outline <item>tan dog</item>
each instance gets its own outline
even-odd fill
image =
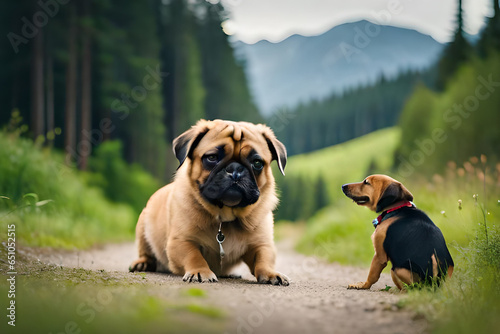
[[[150,199],[139,217],[136,229],[136,239],[140,257],[130,265],[130,271],[155,271],[157,264],[177,275],[182,275],[185,282],[216,282],[218,276],[230,275],[232,267],[244,261],[260,283],[289,285],[288,277],[274,270],[275,252],[273,237],[273,212],[278,202],[275,192],[275,183],[271,168],[271,162],[277,159],[279,170],[283,173],[287,158],[285,146],[276,139],[271,129],[265,126],[242,122],[232,122],[219,120],[211,121],[202,120],[173,141],[174,151],[180,165],[173,182],[157,191]]]
[[[367,280],[363,282],[349,285],[348,289],[368,289],[377,282],[383,269],[387,266],[387,262],[391,260],[392,266],[391,275],[394,282],[399,289],[403,289],[403,283],[409,285],[419,282],[431,281],[446,274],[451,277],[454,265],[443,236],[440,230],[425,213],[417,209],[412,202],[414,196],[401,183],[385,175],[371,175],[361,182],[342,185],[342,189],[346,196],[350,198],[359,205],[365,206],[376,212],[383,212],[373,222],[375,230],[372,236],[372,240],[375,251]]]

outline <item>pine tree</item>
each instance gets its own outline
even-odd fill
[[[493,0],[492,4],[494,9],[494,16],[490,18],[487,23],[486,27],[483,32],[477,46],[480,56],[485,57],[489,52],[493,50],[500,51],[500,9],[499,0]]]
[[[210,119],[219,118],[239,121],[262,122],[262,118],[254,104],[249,90],[243,66],[236,59],[234,51],[221,27],[222,23],[225,19],[222,4],[213,5],[206,1],[201,1],[198,5],[203,14],[200,19],[198,36],[202,58],[203,82],[207,92],[205,103],[206,116]]]
[[[66,78],[65,82],[66,86],[65,99],[64,128],[63,132],[64,136],[64,147],[67,157],[66,161],[70,162],[72,158],[76,158],[73,152],[76,152],[76,110],[77,88],[77,36],[77,16],[76,3],[69,3],[69,30],[67,36],[67,47],[68,57],[66,65]]]
[[[158,29],[160,38],[162,42],[161,57],[162,67],[164,71],[169,73],[168,80],[165,80],[162,91],[166,113],[165,121],[167,128],[167,134],[169,142],[192,125],[199,119],[205,117],[204,103],[205,99],[205,90],[202,79],[202,62],[197,37],[197,28],[194,16],[185,0],[173,0],[167,5],[157,0],[160,10],[158,14]]]
[[[441,90],[445,88],[447,82],[455,73],[458,69],[470,56],[472,49],[465,37],[463,27],[464,29],[463,13],[462,0],[458,0],[457,23],[457,28],[455,32],[453,41],[448,44],[444,50],[438,65],[438,71],[439,73],[437,81],[437,88]]]

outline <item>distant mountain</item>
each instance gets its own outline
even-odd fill
[[[409,29],[377,25],[364,20],[358,22],[342,24],[321,35],[309,37],[294,35],[279,43],[263,41],[251,45],[240,42],[233,43],[237,56],[246,61],[246,71],[255,100],[262,112],[267,115],[277,108],[285,105],[292,107],[301,101],[325,97],[333,92],[342,92],[344,89],[372,82],[382,74],[388,77],[396,75],[400,70],[426,68],[436,60],[444,46],[431,37]]]

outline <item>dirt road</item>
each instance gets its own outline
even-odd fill
[[[207,291],[206,303],[223,310],[228,316],[229,321],[225,333],[347,333],[351,334],[364,333],[374,334],[379,333],[424,333],[428,330],[426,321],[407,311],[401,310],[396,305],[402,294],[380,291],[387,285],[394,286],[388,274],[383,274],[379,282],[369,291],[346,290],[346,285],[363,280],[367,274],[367,269],[363,269],[327,263],[312,257],[307,257],[294,252],[289,242],[279,242],[278,248],[277,270],[287,274],[293,282],[287,287],[263,285],[257,284],[246,268],[239,268],[244,279],[220,279],[218,283],[204,284],[190,283]],[[136,275],[127,272],[128,265],[135,256],[135,246],[131,243],[125,244],[109,245],[104,248],[77,252],[51,252],[37,255],[41,261],[70,267],[81,267],[89,269],[121,272],[121,275]],[[146,282],[164,296],[174,295],[187,284],[179,277],[164,274],[146,273]]]

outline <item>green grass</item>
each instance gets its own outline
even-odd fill
[[[144,284],[140,276],[79,269],[73,269],[33,263],[18,265],[20,274],[16,279],[16,327],[7,326],[7,320],[0,323],[0,332],[5,333],[163,333],[193,333],[202,328],[204,333],[221,333],[225,324],[225,316],[222,311],[214,307],[202,306],[180,293],[166,293],[157,285],[151,286]],[[7,281],[3,278],[0,284],[0,295],[7,296]]]
[[[359,208],[343,195],[340,187],[345,183],[361,181],[370,172],[369,168],[375,168],[377,173],[387,173],[392,165],[394,153],[401,134],[399,129],[395,127],[380,130],[342,144],[316,151],[312,153],[291,157],[287,167],[287,177],[299,176],[314,179],[321,175],[327,184],[327,188],[332,204],[320,211],[307,221],[307,228],[297,247],[299,251],[311,255],[315,255],[344,264],[368,265],[373,257],[373,248],[370,241],[370,236],[373,231],[371,222],[376,215],[364,208]]]
[[[391,175],[390,168],[400,134],[397,127],[378,131],[348,142],[308,154],[295,156],[290,159],[287,176],[310,175],[315,178],[320,173],[327,183],[327,187],[330,193],[331,205],[319,211],[307,221],[307,228],[297,247],[300,252],[319,255],[331,261],[335,261],[345,264],[368,265],[373,257],[373,250],[370,239],[373,229],[371,221],[378,215],[363,207],[358,207],[341,192],[341,184],[360,181],[370,173],[383,173]],[[480,207],[476,205],[473,195],[480,194],[480,199],[488,198],[489,220],[494,221],[500,217],[500,206],[496,205],[500,194],[498,188],[493,185],[493,180],[489,180],[490,184],[487,188],[487,192],[483,195],[483,184],[476,177],[482,166],[477,165],[471,175],[457,176],[457,167],[450,167],[445,176],[436,175],[430,182],[415,174],[413,179],[402,180],[414,195],[416,206],[425,211],[442,231],[451,249],[452,255],[458,255],[456,248],[466,246],[473,238],[478,219],[482,215]],[[371,161],[376,161],[374,170],[368,171]],[[462,200],[462,211],[458,207],[458,200]]]
[[[17,241],[24,245],[31,246],[66,248],[82,248],[105,242],[128,240],[133,239],[133,231],[136,215],[128,205],[112,203],[105,197],[100,189],[88,185],[85,180],[85,174],[66,166],[62,155],[47,148],[41,148],[30,140],[21,138],[15,133],[0,132],[0,197],[0,218],[5,225],[15,224]],[[0,232],[3,240],[7,229],[5,229]]]
[[[500,287],[498,283],[500,279],[500,236],[497,229],[490,230],[487,243],[483,228],[478,227],[476,237],[467,248],[462,249],[460,253],[455,259],[457,265],[452,279],[448,280],[439,288],[427,287],[420,289],[413,289],[409,291],[407,298],[403,299],[401,304],[414,310],[429,319],[433,327],[432,333],[443,334],[496,333],[500,327]]]
[[[456,333],[494,333],[500,326],[500,249],[500,164],[487,166],[480,160],[487,161],[486,156],[481,159],[472,157],[463,167],[449,162],[444,175],[434,175],[428,180],[417,173],[407,180],[401,180],[414,195],[416,206],[425,211],[442,231],[455,262],[455,271],[452,279],[447,281],[440,287],[426,287],[412,288],[401,303],[424,316],[430,321],[432,332],[441,334]],[[309,219],[297,245],[299,251],[341,263],[368,267],[373,255],[373,249],[370,237],[373,231],[372,221],[377,214],[354,204],[341,191],[342,184],[361,180],[370,173],[383,173],[391,175],[390,168],[400,134],[397,129],[386,129],[336,146],[306,155],[291,157],[287,176],[314,174],[316,178],[320,173],[327,181],[332,203]],[[374,158],[376,162],[375,168],[368,168]]]
[[[329,196],[333,202],[343,196],[340,190],[342,184],[352,182],[361,181],[366,175],[371,163],[374,162],[378,171],[385,172],[389,170],[393,164],[393,154],[401,136],[400,130],[395,127],[377,131],[362,137],[349,141],[345,143],[316,151],[311,153],[290,157],[286,170],[287,176],[301,176],[314,180],[321,174],[327,183]]]

